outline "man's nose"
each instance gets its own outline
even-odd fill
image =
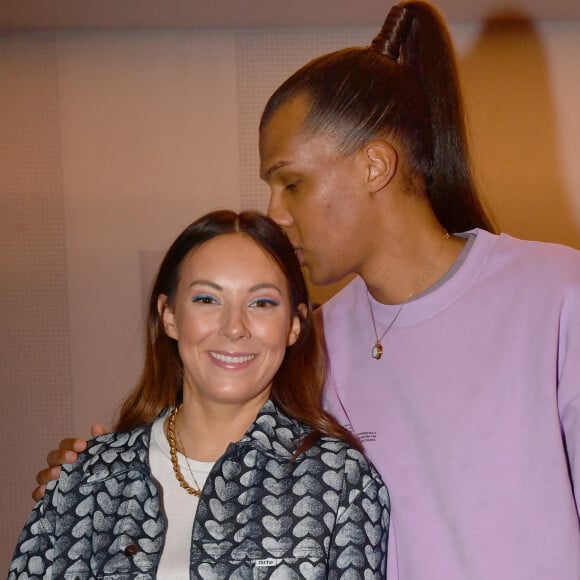
[[[282,228],[289,228],[292,224],[292,218],[284,204],[279,194],[272,192],[270,198],[267,212],[268,216]]]

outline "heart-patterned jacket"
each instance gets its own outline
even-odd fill
[[[306,452],[291,460],[296,444],[309,430],[284,414],[269,400],[240,442],[230,444],[209,475],[201,495],[193,526],[190,578],[207,580],[286,579],[384,579],[387,539],[390,506],[387,490],[378,473],[359,451],[344,442],[326,436]],[[151,476],[148,455],[151,426],[124,433],[114,433],[94,438],[75,464],[64,465],[59,479],[49,484],[45,497],[36,505],[23,530],[10,567],[9,578],[58,578],[75,579],[106,578],[147,580],[155,578],[164,543],[166,523],[160,486]]]

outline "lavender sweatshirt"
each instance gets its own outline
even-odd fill
[[[391,495],[392,507],[387,580],[580,580],[580,529],[577,503],[580,499],[580,252],[562,246],[519,240],[474,229],[476,239],[458,269],[441,285],[407,304],[383,340],[384,354],[380,361],[370,358],[375,339],[363,281],[355,279],[322,308],[331,370],[326,392],[326,407],[361,437],[368,455],[384,477]],[[372,302],[380,336],[399,308]]]

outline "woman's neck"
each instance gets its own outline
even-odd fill
[[[176,433],[180,451],[189,457],[201,461],[215,461],[221,457],[229,444],[240,440],[255,420],[258,413],[267,400],[267,395],[242,404],[224,404],[197,400],[186,392],[184,394],[184,402],[176,421]],[[167,434],[167,424],[165,430]]]

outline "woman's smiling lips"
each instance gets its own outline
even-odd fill
[[[247,367],[251,361],[255,359],[256,355],[249,353],[230,353],[211,351],[209,353],[213,361],[219,366],[229,369],[239,369]]]

